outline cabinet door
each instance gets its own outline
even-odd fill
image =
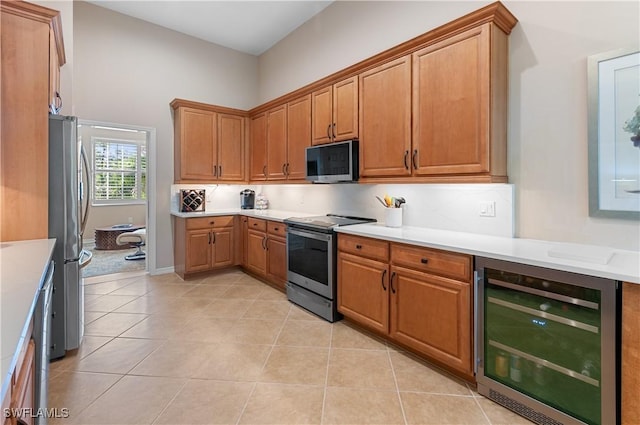
[[[347,79],[333,85],[333,116],[332,133],[333,141],[340,141],[358,138],[358,76]]]
[[[263,232],[249,230],[247,237],[247,267],[253,272],[263,276],[266,274],[267,255],[266,246],[266,234]]]
[[[215,179],[215,165],[217,164],[215,139],[217,123],[215,113],[191,108],[179,108],[180,132],[179,136],[180,154],[180,180],[210,180]]]
[[[49,189],[48,180],[48,121],[47,106],[49,102],[49,25],[40,19],[23,17],[18,2],[2,2],[0,64],[1,88],[0,104],[1,120],[0,191],[0,204],[3,212],[0,216],[0,241],[48,238]],[[17,14],[5,12],[5,8],[15,7]]]
[[[406,56],[360,74],[359,80],[360,112],[359,118],[360,132],[360,175],[364,177],[379,176],[399,176],[410,175],[411,125],[411,56]]]
[[[185,272],[188,273],[200,271],[205,271],[211,269],[212,252],[211,237],[211,230],[192,230],[186,232],[186,249]]]
[[[306,173],[305,150],[311,143],[311,97],[308,95],[288,103],[287,129],[287,178],[290,180],[304,180]]]
[[[244,180],[244,117],[224,114],[218,114],[218,135],[217,139],[218,149],[218,179],[225,181],[237,181]]]
[[[250,173],[249,180],[266,180],[267,174],[267,114],[265,113],[251,118],[250,129]]]
[[[389,333],[389,299],[388,295],[389,285],[388,264],[367,259],[339,251],[337,268],[338,278],[337,285],[338,293],[337,297],[338,305],[338,311],[347,317],[371,329],[384,333]]]
[[[322,144],[331,142],[331,127],[333,122],[332,111],[332,107],[333,103],[332,98],[332,85],[312,93],[312,145]]]
[[[413,108],[413,138],[414,174],[426,175],[435,174],[483,173],[489,171],[489,110],[490,106],[489,91],[489,25],[473,29],[444,41],[428,47],[413,54],[413,85],[414,89]]]
[[[471,305],[470,284],[392,266],[390,282],[391,295],[390,336],[396,340],[467,374],[472,374],[471,355]]]
[[[213,254],[212,261],[212,266],[213,268],[233,265],[234,261],[234,246],[233,239],[234,227],[226,227],[228,228],[215,229],[212,233],[213,236],[212,241]]]
[[[287,261],[286,240],[280,237],[268,236],[267,244],[268,260],[266,273],[269,280],[278,285],[281,289],[285,289],[285,284],[287,280]]]
[[[287,118],[287,105],[285,104],[269,111],[267,115],[267,180],[284,180],[286,177],[285,173],[286,169]]]

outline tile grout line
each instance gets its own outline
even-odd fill
[[[480,404],[479,400],[477,397],[473,396],[472,397],[476,404],[478,406],[482,413],[485,418],[487,424],[491,425],[492,423],[492,422],[483,408]]]
[[[186,378],[184,382],[177,392],[174,395],[167,403],[165,407],[158,413],[151,423],[152,425],[156,424],[159,419],[178,396],[183,390],[186,386],[190,379],[191,378]]]
[[[263,363],[260,374],[263,372],[280,335],[287,321],[287,320],[291,313],[291,307],[287,314],[287,315],[283,321],[277,334],[272,344],[271,343],[271,348]],[[245,412],[251,398],[257,387],[259,378],[252,384],[254,384],[252,389],[248,397],[236,422],[236,425],[238,425]]]
[[[330,363],[332,352],[333,334],[334,326],[333,322],[330,327],[330,332],[329,345],[327,363],[325,378],[325,383],[323,389],[323,397],[321,413],[320,424],[324,423],[326,400],[328,384],[329,372]]]
[[[406,415],[403,404],[402,398],[400,393],[394,365],[392,361],[390,353],[392,353],[387,349],[386,351],[389,362],[391,369],[398,399],[404,422],[405,425],[408,425]]]

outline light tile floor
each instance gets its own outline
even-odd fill
[[[341,322],[330,324],[288,302],[283,294],[236,269],[214,276],[185,282],[173,274],[152,277],[145,275],[92,278],[93,283],[86,286],[86,336],[80,349],[51,364],[49,407],[69,410],[69,418],[49,420],[55,424],[495,424],[530,424],[526,420],[481,397],[467,384],[395,347]]]

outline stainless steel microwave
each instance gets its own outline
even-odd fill
[[[308,147],[305,149],[306,164],[306,179],[315,183],[327,183],[354,182],[358,180],[359,174],[358,147],[358,140],[351,140],[347,141]]]

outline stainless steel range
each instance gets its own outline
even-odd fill
[[[337,311],[337,305],[335,301],[336,291],[336,255],[337,251],[335,227],[372,222],[377,220],[368,218],[352,217],[329,214],[325,216],[303,217],[294,217],[283,220],[288,225],[287,236],[287,296],[289,300],[331,322],[339,320],[340,316]]]

